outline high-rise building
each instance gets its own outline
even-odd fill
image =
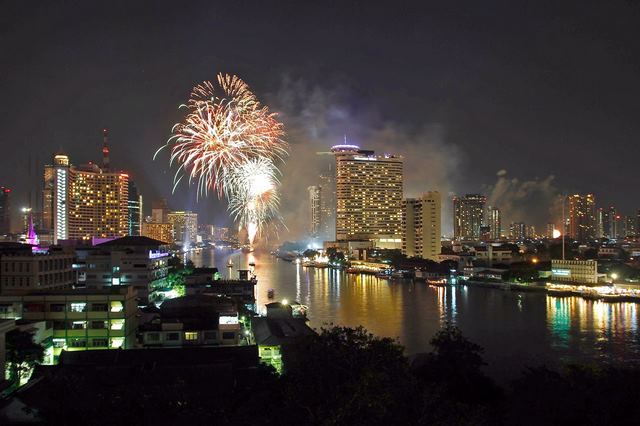
[[[551,223],[547,223],[545,237],[550,239],[554,238],[554,236],[555,224]]]
[[[11,206],[10,199],[11,189],[4,187],[0,187],[0,235],[5,235],[11,233]]]
[[[152,222],[157,223],[168,223],[168,216],[169,210],[166,199],[162,198],[163,199],[152,201]]]
[[[453,201],[454,223],[454,239],[458,241],[480,241],[480,228],[483,224],[483,219],[486,200],[485,196],[478,194],[468,194],[463,197],[454,197]]]
[[[402,229],[403,161],[401,157],[390,155],[374,155],[374,151],[364,151],[353,145],[338,145],[331,148],[336,158],[336,241],[359,240],[372,240],[380,247],[401,248]]]
[[[501,216],[500,211],[497,207],[493,206],[489,206],[487,209],[487,223],[490,228],[490,240],[499,240],[501,237]]]
[[[403,227],[402,248],[404,254],[413,257],[419,257],[436,261],[441,251],[441,196],[439,192],[435,191],[425,192],[420,198],[408,198],[403,201],[403,214],[402,223]]]
[[[129,214],[128,206],[129,200],[128,190],[129,186],[129,176],[125,173],[115,172],[105,173],[96,164],[90,163],[89,164],[70,168],[68,207],[68,239],[89,239],[93,237],[109,238],[126,236],[129,232],[128,220]]]
[[[605,238],[612,239],[616,238],[617,233],[616,224],[616,216],[618,216],[617,209],[613,206],[606,208],[600,208],[597,210],[596,225],[596,237],[601,238]]]
[[[625,236],[633,237],[637,235],[636,220],[637,219],[633,216],[625,216]]]
[[[146,222],[142,222],[141,231],[141,235],[149,238],[163,242],[168,244],[173,243],[173,225],[168,222],[164,223]]]
[[[320,174],[319,178],[320,186],[320,215],[319,238],[324,241],[329,241],[334,239],[336,234],[336,193],[335,170],[332,168]]]
[[[143,211],[142,196],[138,192],[137,188],[134,182],[130,179],[128,189],[128,236],[141,236],[141,231],[142,217]]]
[[[43,202],[43,227],[46,234],[49,234],[54,244],[60,240],[69,239],[69,214],[68,207],[69,202],[70,170],[69,158],[66,154],[58,153],[53,157],[53,164],[45,166],[44,171]]]
[[[197,214],[190,211],[174,211],[167,214],[168,221],[173,227],[173,241],[181,243],[192,243],[196,242],[197,236]]]
[[[520,222],[515,222],[510,224],[510,239],[516,241],[521,241],[525,239],[527,235],[526,232],[526,226],[524,223]]]
[[[319,186],[308,186],[309,200],[309,233],[312,238],[317,238],[320,231],[321,221],[321,212],[320,208],[321,204],[321,190]]]
[[[568,197],[569,203],[569,236],[577,241],[585,241],[596,238],[596,223],[595,196],[592,194],[576,194]]]

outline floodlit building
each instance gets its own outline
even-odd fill
[[[54,156],[52,165],[46,165],[44,169],[43,204],[43,227],[53,235],[52,241],[57,244],[58,240],[64,240],[68,239],[69,226],[68,215],[69,188],[70,180],[70,166],[69,157],[62,153],[58,153]]]
[[[478,194],[468,194],[463,197],[454,197],[453,201],[454,225],[454,239],[457,241],[480,241],[480,228],[483,224],[483,219],[486,200],[485,196]]]
[[[420,257],[437,261],[437,258],[441,251],[441,196],[439,192],[435,191],[425,192],[419,199],[410,198],[403,200],[403,253],[412,257]]]
[[[577,241],[587,241],[596,237],[596,222],[595,199],[594,194],[576,194],[568,197],[569,205],[569,237]]]
[[[197,214],[190,211],[174,211],[167,214],[168,222],[172,224],[174,236],[173,242],[182,243],[195,243],[197,239],[197,231],[198,227]]]
[[[128,236],[141,236],[141,226],[143,222],[142,215],[143,217],[143,206],[142,195],[139,194],[135,183],[131,180],[129,180],[128,193]]]
[[[79,289],[36,291],[20,296],[0,296],[0,315],[4,318],[22,319],[29,321],[50,321],[53,327],[53,355],[56,360],[63,349],[68,351],[94,349],[128,349],[134,347],[137,324],[137,306],[135,290],[130,285],[100,289]]]
[[[593,260],[551,260],[551,277],[553,281],[563,283],[586,284],[597,284],[599,280],[598,267],[597,261]]]
[[[173,241],[173,226],[170,222],[165,223],[143,222],[141,228],[142,236],[152,239],[160,241],[166,244],[171,244]]]
[[[331,147],[336,159],[336,241],[363,240],[375,241],[379,247],[390,248],[401,248],[402,228],[403,166],[403,158],[392,155],[374,155],[374,151],[365,151],[354,145],[338,145]]]
[[[69,287],[75,282],[76,277],[73,269],[74,253],[52,248],[45,250],[33,250],[31,245],[9,242],[0,242],[0,294],[21,294],[35,290],[52,289],[59,289]]]

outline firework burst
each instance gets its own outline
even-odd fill
[[[170,165],[178,165],[174,180],[174,190],[182,179],[187,175],[189,184],[196,183],[200,195],[208,195],[209,191],[215,192],[219,198],[226,197],[229,202],[229,210],[240,225],[247,228],[251,243],[267,221],[276,217],[279,201],[277,188],[279,184],[277,163],[281,162],[288,154],[288,146],[283,139],[284,133],[283,125],[277,120],[277,116],[259,102],[246,83],[236,76],[219,74],[217,78],[217,85],[208,81],[193,88],[189,101],[180,107],[187,110],[186,118],[172,128],[173,135],[166,144],[157,151],[156,155],[165,147],[170,148]]]

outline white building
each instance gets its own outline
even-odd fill
[[[435,191],[425,192],[419,199],[410,198],[403,200],[403,218],[402,223],[403,227],[402,248],[404,254],[413,257],[420,257],[437,261],[437,258],[441,251],[441,197],[439,192]]]

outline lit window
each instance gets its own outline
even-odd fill
[[[73,312],[85,312],[86,308],[86,303],[71,303],[70,306],[71,306],[70,311]]]
[[[189,341],[193,341],[198,339],[198,332],[185,332],[185,340]]]
[[[124,338],[112,338],[111,341],[111,347],[114,348],[118,348],[122,347],[124,342]]]
[[[116,319],[111,321],[111,330],[121,330],[123,329],[125,324],[125,320],[123,319]]]
[[[111,301],[111,312],[122,312],[123,310],[123,305],[121,301]]]

